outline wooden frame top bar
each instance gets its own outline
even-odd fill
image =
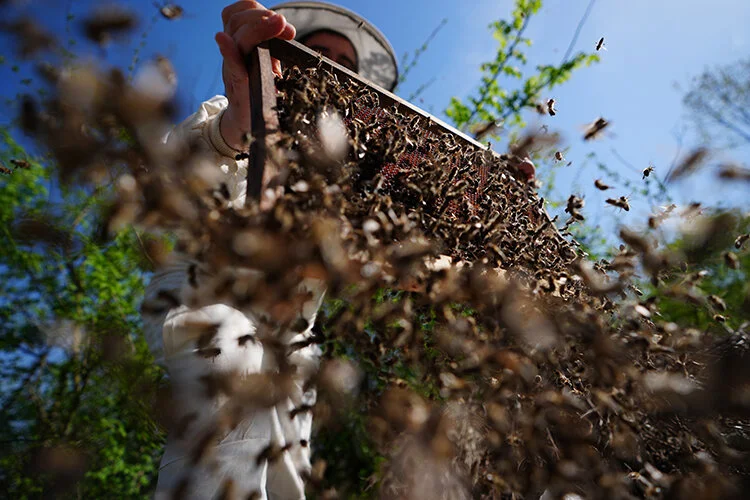
[[[287,41],[279,39],[272,39],[267,42],[272,57],[279,59],[283,63],[305,67],[314,67],[322,63],[335,74],[365,85],[379,93],[381,107],[386,108],[395,104],[399,107],[399,111],[406,112],[412,115],[418,115],[428,120],[429,125],[428,129],[438,133],[447,132],[455,136],[462,141],[482,150],[497,154],[486,146],[423,110],[352,71],[321,55],[317,52],[296,41]]]

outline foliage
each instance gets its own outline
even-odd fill
[[[53,485],[76,479],[76,494],[88,497],[131,497],[145,494],[151,487],[162,442],[161,432],[150,417],[154,387],[162,375],[151,358],[140,332],[139,307],[146,267],[137,234],[129,228],[105,243],[98,242],[99,205],[104,195],[79,188],[55,185],[52,178],[54,167],[45,157],[27,157],[24,149],[2,128],[2,163],[10,166],[10,159],[29,161],[29,168],[18,168],[3,178],[0,190],[0,244],[4,249],[0,263],[0,347],[4,361],[0,440],[5,443],[0,461],[1,488],[15,498],[42,496]],[[67,471],[70,477],[44,476],[53,458],[60,454],[76,465]]]
[[[743,59],[722,67],[709,69],[694,78],[689,91],[683,98],[684,104],[690,113],[689,117],[702,140],[718,148],[732,148],[750,145],[750,59]]]
[[[551,89],[569,80],[573,73],[580,68],[599,61],[598,55],[579,52],[571,57],[567,57],[558,65],[549,64],[537,65],[534,72],[530,74],[523,70],[529,61],[524,49],[532,46],[532,40],[523,35],[533,17],[542,9],[542,0],[517,0],[509,20],[499,20],[492,23],[490,28],[497,43],[497,51],[494,60],[482,64],[480,68],[482,72],[479,89],[476,96],[469,97],[467,103],[454,96],[445,112],[459,129],[470,130],[474,125],[493,123],[506,128],[507,132],[523,127],[524,123],[522,114],[524,110],[536,107],[543,91]],[[508,80],[502,86],[499,80],[502,78]]]

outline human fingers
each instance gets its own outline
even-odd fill
[[[270,39],[284,34],[287,24],[283,16],[273,14],[272,16],[261,18],[250,18],[244,23],[233,33],[227,33],[232,37],[242,53],[246,53],[259,44]]]
[[[222,18],[222,22],[225,28],[228,21],[231,16],[236,13],[244,10],[255,9],[263,10],[267,10],[263,5],[256,1],[252,0],[239,0],[223,9],[221,14]]]
[[[224,30],[231,34],[234,29],[234,27],[229,32],[227,29],[227,25],[234,14],[236,14],[251,10],[258,12],[266,13],[271,12],[258,2],[253,0],[241,0],[224,8],[222,12],[222,19]],[[296,34],[296,31],[293,26],[287,22],[284,31],[279,36],[279,38],[289,40],[293,39]]]
[[[257,33],[258,43],[277,36],[283,39],[289,40],[293,39],[296,33],[294,26],[287,22],[284,16],[269,10],[250,9],[236,12],[228,19],[224,26],[224,31],[231,36],[235,36],[240,29],[247,26],[254,26],[261,32]]]

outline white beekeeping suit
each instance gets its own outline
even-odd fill
[[[228,433],[217,437],[211,467],[191,464],[190,455],[196,444],[216,422],[225,397],[220,395],[208,396],[202,377],[231,372],[249,374],[272,371],[274,361],[265,353],[262,343],[251,341],[257,330],[259,311],[242,311],[223,304],[215,304],[193,309],[183,304],[190,289],[188,271],[193,261],[173,254],[169,264],[156,271],[146,290],[142,311],[145,333],[150,348],[156,359],[167,368],[172,388],[172,406],[177,420],[184,423],[182,432],[171,431],[160,466],[156,498],[169,498],[186,475],[191,476],[184,490],[187,498],[213,499],[229,479],[240,498],[257,491],[263,499],[304,499],[303,471],[310,468],[310,450],[311,412],[302,412],[290,417],[290,410],[315,403],[314,389],[304,393],[302,387],[317,367],[320,350],[315,344],[293,352],[289,359],[297,368],[294,391],[291,397],[274,408],[255,410]],[[168,144],[198,143],[213,159],[229,192],[229,205],[237,207],[245,203],[247,160],[234,161],[235,152],[224,143],[218,127],[221,114],[228,104],[225,97],[217,96],[201,104],[199,110],[176,127],[167,138]],[[300,286],[312,292],[310,299],[301,306],[298,314],[306,320],[308,327],[302,333],[282,332],[280,338],[287,343],[298,342],[308,338],[323,296],[322,283],[307,278]],[[219,324],[212,345],[221,351],[213,359],[197,355],[196,331],[189,325],[198,323]],[[255,458],[272,443],[289,448],[272,464]]]

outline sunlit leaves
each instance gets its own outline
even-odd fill
[[[522,114],[525,110],[535,107],[543,92],[568,81],[576,70],[599,61],[599,55],[580,52],[558,65],[538,65],[531,75],[525,67],[529,59],[523,49],[532,46],[532,40],[522,36],[532,17],[539,12],[542,6],[541,0],[517,0],[512,15],[511,21],[499,20],[492,23],[490,28],[497,43],[497,50],[494,60],[483,63],[479,68],[482,72],[481,83],[475,97],[468,98],[466,102],[454,97],[446,110],[446,114],[459,129],[468,130],[477,124],[491,121],[502,123],[507,127],[524,125]]]

